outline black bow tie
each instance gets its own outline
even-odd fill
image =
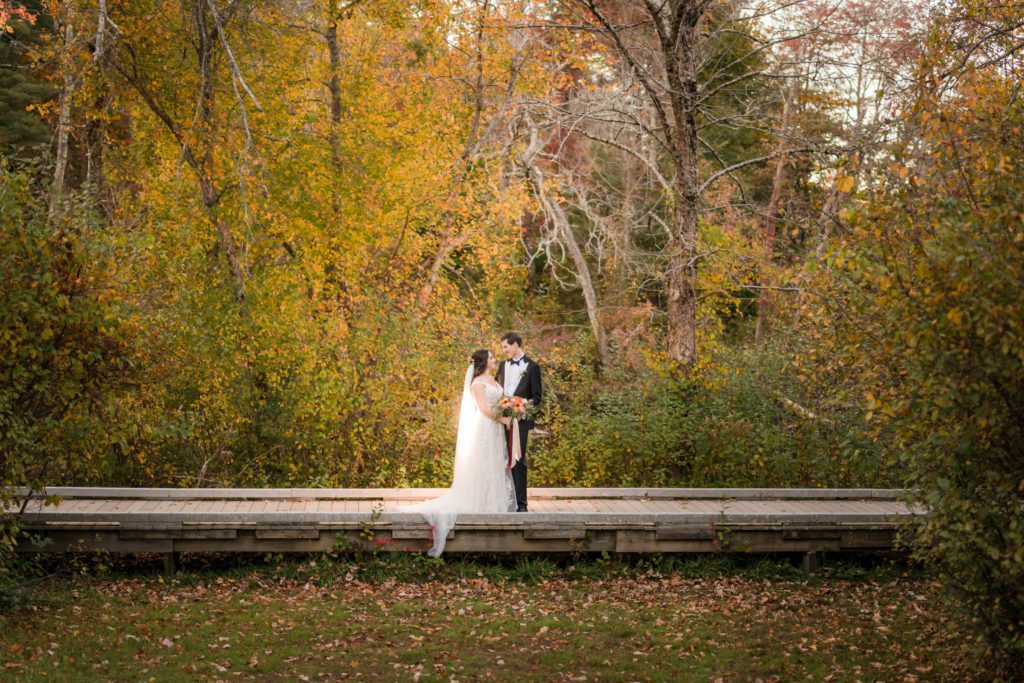
[[[508,362],[512,365],[517,365],[524,359],[521,359],[517,360],[511,360]]]

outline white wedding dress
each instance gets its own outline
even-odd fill
[[[480,411],[472,394],[473,366],[470,365],[465,377],[456,442],[452,485],[448,491],[440,497],[412,505],[399,507],[397,511],[421,513],[433,529],[433,545],[427,554],[433,557],[440,556],[444,549],[448,532],[454,527],[458,514],[475,513],[497,513],[514,512],[516,508],[514,485],[510,472],[507,468],[507,457],[505,429],[501,423],[488,417]],[[485,383],[485,399],[495,405],[504,393],[499,386]]]

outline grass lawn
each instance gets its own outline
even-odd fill
[[[158,576],[158,561],[121,561],[101,575],[62,560],[51,577],[32,585],[26,604],[0,613],[0,680],[328,680],[348,678],[391,680],[836,681],[962,681],[970,678],[970,645],[934,581],[922,574],[890,565],[831,567],[809,578],[776,559],[660,558],[639,561],[458,558],[434,561],[421,557],[338,557],[195,559],[173,580]]]

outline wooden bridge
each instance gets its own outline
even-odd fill
[[[703,489],[621,488],[615,489],[531,488],[529,513],[460,515],[447,543],[446,552],[610,552],[614,553],[803,552],[805,568],[815,568],[818,551],[883,550],[892,548],[898,526],[919,511],[902,502],[900,491],[881,489]],[[335,549],[422,552],[429,547],[430,530],[420,515],[396,512],[398,506],[440,495],[442,489],[171,489],[51,487],[40,493],[19,492],[20,500],[30,497],[18,524],[46,542],[41,547],[23,539],[20,552],[69,552],[99,549],[117,553],[163,552],[167,570],[174,571],[180,552],[314,552]],[[45,497],[59,497],[57,504],[46,504]]]

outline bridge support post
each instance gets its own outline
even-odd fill
[[[808,573],[812,573],[820,569],[822,562],[820,553],[813,551],[809,551],[801,554],[800,565],[802,570]]]
[[[164,553],[164,574],[168,576],[173,576],[178,570],[180,558],[180,552],[176,551]]]

